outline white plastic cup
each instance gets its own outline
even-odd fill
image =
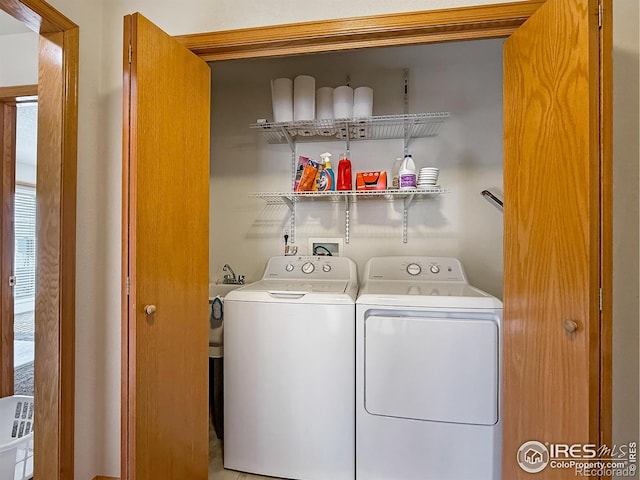
[[[338,119],[345,118],[353,118],[353,108],[354,100],[353,89],[348,86],[339,86],[334,89],[333,104],[333,108],[334,118]]]
[[[288,78],[279,78],[271,81],[272,102],[274,122],[289,122],[293,120],[293,81]]]
[[[359,87],[354,90],[354,95],[353,114],[354,118],[371,117],[373,114],[373,89],[369,87],[363,87]]]
[[[317,89],[316,94],[316,118],[320,120],[321,119],[333,119],[334,117],[333,105],[334,93],[334,89],[331,87],[322,87]]]
[[[299,75],[294,80],[294,102],[294,120],[296,121],[315,120],[315,78],[308,75]]]

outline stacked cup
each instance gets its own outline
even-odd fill
[[[439,173],[439,169],[434,167],[426,167],[420,169],[417,183],[418,188],[425,188],[435,186],[438,179]]]

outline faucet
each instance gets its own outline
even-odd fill
[[[235,273],[229,264],[225,264],[223,267],[223,271],[230,272],[224,275],[223,280],[223,284],[238,284],[236,285],[244,284],[244,276],[240,274],[237,278]]]

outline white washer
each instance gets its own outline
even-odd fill
[[[358,288],[356,264],[346,257],[317,256],[271,257],[262,280],[231,292],[225,297],[224,427],[225,431],[224,466],[229,469],[277,477],[308,480],[353,480],[355,475],[355,302]]]
[[[501,332],[502,302],[468,284],[461,263],[455,258],[431,257],[377,257],[369,260],[364,271],[364,282],[357,300],[356,335],[356,479],[364,480],[500,480],[501,456],[500,382],[501,374]]]

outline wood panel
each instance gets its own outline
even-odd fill
[[[543,4],[543,0],[526,1],[495,5],[371,16],[299,23],[178,36],[173,37],[206,61],[273,56],[332,51],[360,48],[376,47],[502,37],[508,36],[528,18]]]
[[[37,287],[35,321],[36,354],[35,359],[35,414],[41,423],[55,428],[36,429],[34,449],[39,453],[35,458],[35,478],[73,479],[74,466],[74,413],[75,395],[74,389],[75,319],[75,238],[77,131],[77,91],[79,36],[76,28],[63,32],[40,36],[37,185],[36,199],[38,212],[36,229],[37,243]]]
[[[29,28],[35,32],[43,34],[63,31],[73,29],[77,27],[74,23],[46,2],[42,0],[2,0],[0,3],[0,8],[16,19],[22,22]]]
[[[18,97],[32,97],[37,95],[37,90],[38,86],[37,85],[24,85],[14,86],[0,87],[0,100],[6,103],[15,103],[21,99]]]
[[[14,392],[14,302],[13,287],[9,286],[8,279],[14,273],[14,253],[15,249],[14,216],[16,133],[16,106],[0,101],[0,153],[1,157],[0,174],[0,197],[2,216],[0,220],[0,238],[2,242],[0,257],[0,397],[11,396]],[[4,89],[0,89],[1,95]]]
[[[129,123],[125,135],[125,185],[128,189],[128,224],[123,234],[128,235],[127,269],[130,285],[126,323],[123,332],[128,358],[128,384],[122,400],[127,403],[128,422],[125,431],[126,467],[121,477],[131,480],[143,480],[153,478],[185,478],[203,480],[208,477],[208,341],[208,267],[210,72],[208,65],[139,14],[125,17],[126,44],[131,41],[131,63],[125,62],[125,79],[124,94]],[[158,309],[154,312],[145,312],[147,304]]]
[[[516,452],[523,443],[530,440],[555,443],[599,443],[600,339],[599,293],[600,281],[600,205],[598,9],[596,0],[549,0],[504,44],[504,128],[505,236],[504,309],[503,477],[511,479],[530,478],[516,463]],[[543,478],[566,478],[575,476],[573,471],[546,468]],[[571,334],[563,328],[568,320],[576,322],[577,330]]]

